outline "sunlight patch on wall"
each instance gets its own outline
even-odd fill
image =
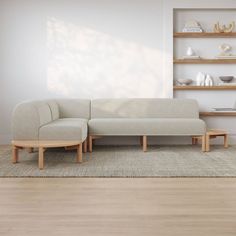
[[[48,75],[47,82],[48,90],[55,94],[71,97],[101,98],[106,97],[166,97],[166,93],[163,89],[162,70],[162,57],[161,52],[154,48],[152,48],[133,42],[123,40],[102,32],[99,32],[93,29],[68,23],[54,18],[48,18],[47,25],[47,36],[49,57],[48,60]]]

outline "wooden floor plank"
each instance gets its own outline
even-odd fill
[[[67,235],[100,236],[125,235],[129,236],[152,235],[199,236],[224,235],[236,235],[236,179],[229,178],[125,178],[7,178],[1,178],[0,183],[0,235],[32,236],[37,235]]]

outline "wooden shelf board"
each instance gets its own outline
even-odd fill
[[[174,90],[236,90],[236,85],[232,86],[228,85],[224,86],[174,86]]]
[[[236,116],[236,112],[200,112],[200,116]]]
[[[236,59],[174,59],[174,64],[236,64]]]
[[[194,32],[175,32],[173,36],[175,37],[173,38],[229,38],[227,37],[235,38],[236,36],[236,32],[228,33],[223,33],[207,32],[200,33]]]

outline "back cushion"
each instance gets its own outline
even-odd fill
[[[92,100],[91,105],[91,118],[198,118],[199,116],[198,104],[195,100],[189,99],[142,99],[136,98],[138,99],[98,99]]]
[[[52,121],[52,117],[50,108],[48,104],[46,103],[48,102],[42,101],[36,101],[31,103],[33,104],[33,105],[38,113],[39,117],[39,122],[41,127],[42,126],[46,124],[51,122]]]
[[[84,99],[58,99],[54,100],[56,101],[59,107],[59,117],[62,118],[80,118],[89,119],[90,117],[90,100]]]
[[[47,100],[47,104],[49,105],[51,111],[52,119],[52,120],[56,120],[59,119],[59,108],[57,102],[56,102],[53,100]]]

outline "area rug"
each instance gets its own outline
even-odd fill
[[[30,153],[24,150],[20,151],[20,162],[16,164],[11,164],[11,147],[0,148],[0,177],[236,177],[236,146],[225,149],[221,146],[217,146],[213,147],[211,152],[205,153],[201,152],[200,146],[148,146],[148,150],[145,154],[139,146],[94,146],[94,153],[87,153],[83,155],[84,162],[81,164],[76,163],[76,151],[67,151],[63,149],[50,149],[45,152],[45,166],[44,170],[39,170],[37,164],[38,156],[38,152]]]

